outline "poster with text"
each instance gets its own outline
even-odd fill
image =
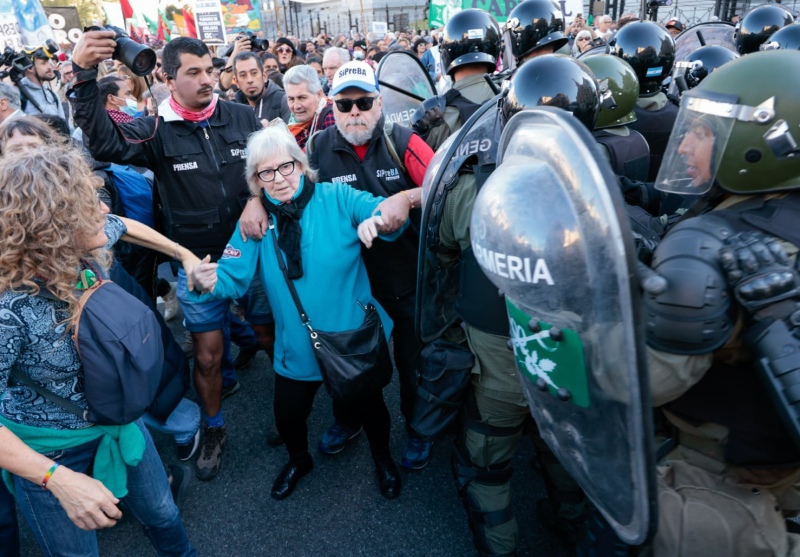
[[[225,28],[220,0],[196,0],[195,11],[195,17],[197,30],[199,39],[208,44],[225,44]]]

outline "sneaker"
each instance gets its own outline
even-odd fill
[[[206,481],[215,477],[219,472],[221,465],[221,457],[227,442],[226,426],[219,427],[205,427],[201,453],[197,461],[197,469],[196,474],[198,479]]]
[[[410,437],[403,453],[403,458],[401,464],[402,467],[410,470],[421,470],[427,466],[430,458],[431,449],[432,445],[432,441],[426,441],[416,437]]]
[[[335,422],[323,435],[318,446],[318,450],[323,453],[329,455],[337,454],[343,451],[347,442],[355,438],[363,431],[363,427],[359,426],[358,430],[350,429]]]
[[[182,499],[189,482],[190,476],[186,467],[182,465],[168,465],[168,473],[171,493],[176,506],[181,507]]]
[[[177,456],[180,461],[187,461],[192,458],[198,449],[200,442],[201,432],[199,426],[192,439],[188,444],[177,444]]]
[[[221,392],[221,399],[225,400],[224,399],[238,392],[241,388],[241,383],[237,380],[231,384],[225,385],[223,384]]]
[[[169,321],[177,317],[179,312],[179,306],[176,293],[177,289],[177,285],[175,282],[171,282],[169,292],[162,297],[164,304],[164,320]]]
[[[259,350],[258,344],[257,346],[241,348],[233,363],[234,369],[239,371],[248,367],[255,358]]]
[[[181,342],[181,347],[185,355],[189,358],[193,357],[194,353],[194,348],[192,335],[190,332],[186,331]]]

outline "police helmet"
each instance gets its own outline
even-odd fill
[[[677,62],[675,66],[675,76],[683,76],[689,89],[696,87],[704,78],[724,64],[740,57],[738,54],[729,49],[719,45],[706,45],[695,50],[688,55],[685,60]]]
[[[510,45],[513,55],[519,60],[546,45],[552,45],[554,52],[568,43],[568,39],[564,33],[564,21],[562,12],[558,4],[551,0],[526,0],[517,5],[509,14],[506,22],[504,38],[506,43]]]
[[[609,53],[618,56],[630,64],[639,79],[640,95],[650,95],[658,92],[661,88],[662,82],[671,74],[675,60],[675,43],[671,34],[664,28],[655,22],[647,21],[635,21],[627,24],[614,35],[609,43]]]
[[[800,50],[800,23],[792,23],[775,32],[768,40],[760,45],[761,50],[779,49],[788,50]]]
[[[600,110],[599,105],[598,85],[592,72],[584,63],[569,56],[558,54],[548,54],[531,59],[521,66],[512,77],[508,91],[503,100],[502,111],[503,120],[507,121],[516,113],[526,108],[537,106],[551,106],[569,111],[591,131],[594,127]]]
[[[582,60],[595,76],[598,83],[600,99],[600,111],[594,129],[613,127],[627,124],[637,120],[634,110],[639,94],[639,83],[636,74],[628,63],[618,57],[607,54],[599,54]]]
[[[713,72],[694,89],[683,96],[681,106],[656,184],[659,189],[680,193],[704,193],[691,185],[699,183],[698,174],[705,173],[705,185],[714,181],[725,190],[737,194],[754,194],[800,188],[800,95],[800,57],[794,51],[769,50],[749,54],[724,65]],[[694,150],[684,145],[691,140],[690,131],[702,125],[707,139]],[[701,161],[697,153],[705,148],[714,150]]]
[[[758,51],[761,44],[765,43],[772,35],[782,28],[794,22],[794,16],[785,8],[778,4],[765,4],[755,7],[745,14],[736,27],[734,34],[734,40],[740,54],[744,55]]]
[[[452,16],[448,21],[443,31],[443,37],[440,49],[443,67],[448,75],[452,75],[452,71],[458,67],[468,64],[484,64],[490,73],[494,71],[499,53],[501,40],[499,24],[492,15],[483,10],[477,9],[465,9]]]

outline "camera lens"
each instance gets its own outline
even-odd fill
[[[155,67],[157,59],[155,51],[150,48],[140,44],[127,37],[117,37],[117,48],[114,54],[114,58],[119,60],[125,64],[132,72],[138,76],[145,76],[151,73]]]

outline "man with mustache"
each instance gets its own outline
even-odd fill
[[[170,42],[163,50],[162,67],[171,96],[159,105],[157,115],[139,118],[127,124],[115,125],[107,116],[97,86],[97,64],[112,56],[116,47],[112,31],[90,31],[85,34],[73,52],[74,88],[70,95],[76,124],[83,129],[85,144],[97,160],[148,167],[154,172],[167,235],[178,245],[184,245],[200,258],[239,257],[226,246],[249,195],[244,176],[247,137],[261,127],[251,108],[235,103],[219,102],[213,91],[213,63],[207,46],[197,39],[181,37]],[[197,464],[197,477],[209,481],[220,469],[222,452],[227,442],[227,432],[221,406],[223,352],[226,348],[223,332],[227,327],[229,300],[202,304],[187,302],[187,276],[180,270],[178,278],[178,298],[185,317],[185,326],[192,334],[195,350],[194,381],[206,413],[203,445]],[[262,286],[254,281],[249,294],[248,321],[254,326],[261,346],[269,352],[274,338],[274,324]]]

